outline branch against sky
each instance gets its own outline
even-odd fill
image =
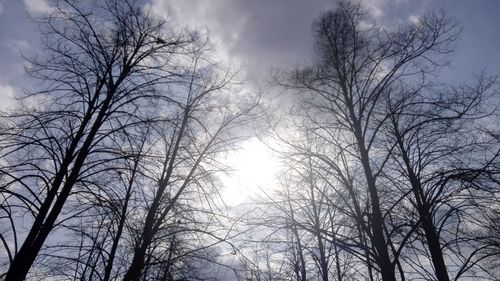
[[[498,256],[498,85],[495,76],[500,67],[499,1],[485,0],[479,5],[466,0],[368,0],[352,1],[252,0],[110,0],[0,0],[0,200],[0,267],[9,280],[27,278],[88,280],[211,279],[308,280],[401,280],[417,278],[443,281],[477,279],[498,280],[494,262]],[[303,84],[299,95],[273,81],[274,75],[301,68],[296,77]],[[166,29],[156,30],[154,24],[165,21]],[[260,99],[260,111],[248,111]],[[358,5],[360,14],[345,10]]]
[[[300,1],[270,1],[218,0],[209,2],[201,0],[154,0],[145,2],[147,8],[159,16],[166,17],[177,24],[208,31],[221,57],[236,60],[245,64],[243,71],[250,77],[265,79],[269,67],[289,67],[306,62],[312,50],[309,43],[312,39],[310,24],[321,12],[334,7],[334,2],[326,0]],[[500,36],[495,11],[499,10],[497,1],[483,1],[479,6],[465,0],[459,1],[444,0],[436,1],[416,1],[400,0],[396,1],[378,0],[376,1],[363,1],[364,5],[377,21],[384,23],[388,26],[414,20],[419,15],[430,9],[437,8],[445,8],[449,14],[461,20],[465,28],[453,62],[453,67],[443,72],[446,78],[458,81],[467,79],[473,71],[480,71],[484,66],[494,72],[499,72],[500,53],[496,52],[500,46]],[[27,83],[22,81],[24,63],[19,55],[20,50],[9,47],[7,42],[14,40],[21,41],[33,51],[39,45],[38,36],[34,27],[27,16],[35,10],[47,11],[47,0],[3,1],[3,13],[0,19],[0,37],[4,43],[0,45],[0,52],[5,55],[0,63],[0,83],[7,84],[20,92]],[[23,53],[31,52],[26,49]]]

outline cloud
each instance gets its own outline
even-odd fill
[[[42,15],[50,13],[54,8],[50,6],[48,2],[45,0],[23,0],[25,6],[27,11],[32,15]]]
[[[361,4],[370,15],[375,18],[379,18],[385,15],[384,9],[385,3],[386,5],[386,0],[363,0],[365,1],[361,1]]]
[[[179,24],[200,30],[208,29],[210,38],[215,45],[219,57],[225,59],[229,58],[234,62],[243,64],[243,71],[250,77],[258,77],[265,76],[270,67],[285,67],[305,58],[309,57],[311,37],[310,31],[313,19],[326,9],[332,7],[332,3],[327,0],[316,0],[312,6],[308,1],[296,0],[254,0],[250,1],[242,0],[215,0],[211,1],[189,0],[151,0],[149,8],[154,12],[168,18],[175,24]]]
[[[413,24],[419,24],[420,22],[420,17],[415,15],[411,15],[408,17],[408,21]]]
[[[15,92],[14,88],[8,84],[0,82],[0,110],[6,110],[13,106],[14,102]]]
[[[166,18],[175,26],[187,27],[193,30],[208,30],[211,42],[216,45],[217,55],[220,59],[225,59],[234,58],[230,50],[239,39],[241,31],[245,30],[245,20],[248,16],[243,13],[234,13],[240,11],[234,1],[230,0],[207,1],[191,0],[176,0],[172,1],[158,0],[153,0],[146,6],[146,10],[161,18]]]
[[[243,70],[250,78],[267,79],[269,68],[288,68],[307,63],[313,52],[312,48],[313,36],[311,32],[311,23],[326,10],[335,8],[335,2],[330,0],[314,0],[310,1],[296,0],[214,0],[210,1],[202,0],[150,0],[145,9],[158,16],[169,19],[174,26],[184,26],[199,30],[208,30],[210,39],[214,44],[219,58],[226,59],[230,58],[234,62],[243,64]],[[401,17],[407,19],[406,15],[402,16],[400,12],[410,7],[411,2],[407,0],[351,0],[360,3],[370,17],[370,21],[365,24],[365,28],[372,24],[393,26],[392,22]]]
[[[4,5],[3,1],[0,1],[0,14],[2,14],[3,13],[5,9],[3,8],[5,8]]]
[[[6,42],[7,47],[16,52],[29,50],[31,46],[29,42],[25,40],[19,39],[8,39]]]

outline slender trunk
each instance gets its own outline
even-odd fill
[[[373,270],[373,266],[371,261],[370,254],[366,237],[364,232],[362,232],[360,226],[359,228],[359,225],[357,229],[360,235],[361,242],[364,247],[364,255],[367,263],[367,267],[369,279],[371,281],[375,280],[374,279]]]
[[[425,233],[428,245],[431,255],[433,265],[435,270],[436,276],[439,281],[449,281],[450,279],[448,275],[447,268],[444,259],[441,247],[439,242],[439,238],[435,230],[435,226],[432,223],[432,219],[428,213],[423,215],[428,218],[422,221],[423,228]]]
[[[168,203],[163,209],[159,209],[163,194],[166,188],[170,183],[170,178],[173,172],[176,158],[180,147],[180,143],[184,135],[184,130],[186,129],[191,112],[190,104],[186,106],[179,132],[177,136],[172,154],[167,158],[168,164],[165,175],[159,183],[160,186],[156,195],[153,203],[148,211],[145,226],[146,230],[142,240],[141,246],[134,252],[134,257],[130,267],[122,281],[139,281],[141,272],[145,262],[145,258],[146,250],[161,226],[163,222],[187,187],[194,174],[207,152],[212,146],[217,137],[221,132],[224,126],[223,125],[214,133],[193,164],[189,172],[185,177],[182,184]]]
[[[105,269],[105,273],[103,279],[101,280],[105,281],[109,281],[110,279],[114,261],[121,236],[122,235],[125,221],[125,216],[123,216],[120,220],[115,239],[114,238],[113,243],[110,251]],[[127,207],[122,208],[126,211]]]
[[[360,236],[360,242],[363,247],[364,256],[366,260],[366,263],[370,281],[374,281],[373,274],[373,266],[371,262],[370,254],[366,237],[366,233],[363,231],[368,227],[364,223],[363,217],[363,213],[361,210],[354,187],[348,182],[345,183],[352,201],[354,207],[355,213],[354,215],[357,222],[356,225],[356,229]]]
[[[154,236],[156,229],[155,224],[159,225],[161,223],[161,219],[169,212],[184,186],[180,189],[176,195],[167,206],[160,217],[161,218],[156,218],[157,213],[166,188],[167,187],[174,168],[174,164],[180,145],[180,143],[184,135],[184,131],[188,122],[191,107],[187,106],[184,112],[181,126],[175,140],[174,148],[171,155],[167,155],[165,161],[169,163],[166,166],[165,176],[159,181],[159,188],[155,195],[154,201],[149,209],[146,217],[145,224],[139,246],[134,252],[134,256],[132,262],[123,279],[123,281],[139,281],[145,260],[146,251]]]
[[[333,217],[331,210],[329,213],[330,223],[330,225],[332,232],[333,243],[334,251],[335,262],[337,274],[337,279],[338,281],[342,281],[343,280],[342,275],[340,260],[339,250],[337,244],[336,232]]]
[[[383,226],[384,222],[380,207],[380,201],[377,190],[376,183],[370,163],[369,152],[368,154],[362,134],[361,124],[354,115],[353,108],[350,106],[350,113],[354,126],[353,130],[357,143],[360,154],[360,159],[362,163],[365,176],[367,183],[368,192],[370,197],[371,205],[371,228],[373,236],[372,244],[376,251],[376,262],[379,267],[382,278],[385,281],[396,281],[395,270],[394,264],[391,261],[388,250],[387,243],[385,239]]]
[[[98,239],[102,230],[105,228],[103,226],[107,216],[102,216],[102,217],[99,223],[99,227],[97,233],[93,236],[92,241],[92,245],[87,255],[88,255],[87,260],[83,264],[84,268],[80,276],[80,280],[94,280],[93,276],[96,274],[97,265],[100,261],[98,256],[100,256],[98,252],[102,250],[102,245],[98,245],[99,241]],[[109,233],[111,226],[107,226],[104,236],[105,238]],[[86,279],[86,275],[89,270],[90,273]],[[83,247],[83,241],[81,245]],[[91,235],[88,236],[91,237]]]
[[[176,241],[175,234],[174,234],[169,244],[169,252],[166,263],[163,275],[161,279],[163,281],[168,281],[173,280],[173,277],[171,273],[172,257],[173,257],[174,249],[175,245],[174,244]]]
[[[298,262],[300,277],[298,273],[297,275],[297,279],[302,281],[306,281],[307,279],[307,274],[305,260],[302,249],[303,248],[300,239],[300,235],[299,235],[295,221],[295,216],[293,208],[291,204],[291,200],[289,191],[287,188],[287,201],[290,212],[291,222],[291,229],[294,236],[297,242],[297,250],[299,258]]]
[[[343,280],[342,275],[341,266],[339,256],[339,251],[336,243],[333,244],[334,248],[335,262],[336,266],[337,276],[338,281],[342,281]]]
[[[147,249],[151,242],[153,237],[152,228],[152,223],[148,223],[146,220],[146,227],[144,232],[142,236],[140,245],[134,250],[134,254],[132,262],[123,279],[123,281],[139,281],[141,276],[142,271],[144,267],[146,254]]]
[[[377,190],[375,180],[373,176],[369,162],[368,153],[365,148],[363,143],[359,143],[361,155],[361,160],[363,164],[364,171],[367,182],[368,190],[371,201],[371,227],[373,234],[373,239],[372,243],[377,251],[376,261],[379,267],[382,278],[385,281],[396,281],[394,264],[391,262],[387,246],[387,243],[384,236],[383,228],[384,220],[380,208],[380,204]]]
[[[349,86],[348,79],[344,71],[338,66],[343,64],[340,63],[335,66],[339,75],[341,91],[345,99],[346,113],[351,122],[352,132],[356,141],[356,145],[359,150],[359,155],[363,168],[371,204],[371,221],[370,225],[373,239],[372,244],[376,251],[376,255],[375,259],[379,268],[383,281],[396,281],[395,270],[394,264],[391,261],[388,250],[387,243],[384,236],[384,221],[380,207],[380,201],[376,185],[376,181],[371,166],[369,152],[365,143],[365,139],[360,118],[356,115],[355,108],[356,104],[352,99],[352,90]],[[334,59],[338,62],[343,62],[336,53]]]
[[[120,213],[120,219],[116,235],[113,241],[113,243],[109,254],[107,263],[105,268],[105,272],[104,276],[102,280],[105,281],[109,281],[110,279],[116,253],[123,231],[127,217],[128,205],[132,192],[132,188],[138,166],[139,160],[138,158],[134,163],[134,164],[130,178],[128,183],[127,192],[125,197],[124,204]]]
[[[313,209],[314,223],[314,227],[315,235],[317,240],[319,253],[320,254],[319,259],[319,265],[321,273],[321,277],[323,281],[328,281],[328,272],[329,274],[328,265],[328,261],[326,256],[325,251],[323,240],[321,236],[320,215],[316,202],[314,188],[314,183],[312,179],[312,173],[310,170],[309,180],[311,196],[311,204]],[[312,166],[311,160],[309,157],[309,166]],[[317,203],[320,204],[322,203]]]
[[[298,263],[299,261],[299,265],[300,278],[297,274],[298,279],[302,281],[307,281],[307,274],[305,260],[302,249],[302,245],[300,241],[300,237],[295,223],[293,212],[292,213],[292,231],[297,241],[297,250],[299,258]]]
[[[402,266],[400,261],[398,260],[395,261],[397,267],[400,274],[400,279],[401,277],[400,281],[406,281],[405,274],[405,273]]]
[[[12,261],[4,281],[13,281],[24,280],[46,239],[53,228],[56,220],[60,213],[71,191],[79,176],[80,171],[88,155],[88,151],[92,144],[95,136],[101,125],[111,101],[114,91],[115,90],[111,90],[104,101],[99,113],[76,158],[71,172],[63,186],[53,206],[48,214],[46,219],[40,224],[35,234],[33,231],[33,226],[30,232],[31,237],[27,238],[24,242],[21,248]],[[61,177],[54,182],[53,187],[57,184],[61,184],[64,177],[64,173],[60,173]]]
[[[429,211],[429,207],[423,194],[423,189],[420,180],[416,174],[411,164],[408,152],[404,146],[401,135],[396,130],[396,136],[398,140],[398,145],[400,149],[407,172],[414,196],[415,196],[417,208],[421,221],[429,251],[431,254],[431,258],[434,268],[437,280],[440,281],[449,281],[450,279],[447,271],[447,267],[444,259],[437,232],[432,220],[432,217]]]
[[[324,245],[321,237],[319,233],[320,232],[317,232],[318,248],[319,248],[320,256],[320,262],[319,260],[321,271],[322,281],[328,281],[329,279],[328,261],[326,256],[325,253]]]

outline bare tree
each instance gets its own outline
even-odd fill
[[[224,97],[231,89],[227,87],[232,83],[233,75],[229,69],[221,72],[218,66],[205,59],[206,52],[203,45],[199,51],[193,51],[195,55],[188,66],[191,70],[184,83],[180,83],[177,90],[181,95],[172,98],[173,103],[169,113],[171,117],[170,122],[158,128],[159,148],[155,157],[155,167],[151,176],[155,187],[152,191],[150,202],[145,210],[144,224],[137,239],[133,259],[123,280],[139,280],[146,261],[146,254],[166,220],[180,200],[187,194],[194,192],[193,188],[197,189],[200,197],[207,201],[210,207],[211,193],[209,187],[213,186],[213,174],[220,169],[220,164],[216,159],[217,155],[230,149],[238,139],[236,132],[251,118],[250,111],[255,104],[240,105],[230,109],[224,103]],[[217,99],[223,99],[221,104]]]
[[[83,182],[87,172],[97,172],[92,167],[98,167],[100,162],[109,161],[101,156],[100,147],[104,146],[114,132],[127,130],[151,119],[151,110],[158,100],[166,99],[155,90],[155,85],[168,82],[176,76],[174,57],[183,52],[183,48],[193,40],[193,36],[168,30],[164,24],[151,19],[137,4],[129,1],[99,1],[90,6],[72,1],[55,1],[54,12],[41,20],[45,57],[33,59],[28,73],[40,80],[45,88],[24,98],[27,106],[9,117],[12,125],[7,129],[2,145],[3,156],[7,163],[2,169],[5,180],[2,190],[4,194],[12,194],[16,190],[15,196],[8,195],[9,206],[18,205],[27,210],[33,217],[27,234],[19,248],[12,256],[5,280],[23,280],[27,274],[49,234],[59,224],[58,219],[75,185]]]
[[[422,228],[437,280],[450,280],[448,271],[455,271],[453,266],[446,266],[446,259],[455,264],[461,259],[448,252],[448,257],[442,252],[447,250],[451,238],[461,236],[457,231],[465,221],[469,221],[466,209],[475,208],[477,213],[481,213],[480,207],[484,202],[480,194],[473,195],[476,207],[470,206],[464,198],[469,188],[475,188],[474,193],[480,193],[492,188],[483,178],[496,178],[494,165],[497,161],[498,152],[493,140],[488,140],[487,136],[481,132],[481,127],[473,124],[487,118],[491,112],[483,109],[490,93],[494,80],[482,77],[475,86],[451,89],[426,85],[411,86],[407,85],[398,89],[399,96],[391,95],[386,98],[390,113],[389,146],[397,144],[392,157],[395,162],[394,171],[399,171],[390,182],[400,186],[402,177],[408,180],[402,184],[410,187],[412,196],[408,198],[418,214],[414,227]],[[459,247],[465,252],[466,242],[462,240]],[[474,258],[470,255],[465,263],[473,263]],[[406,194],[407,188],[403,186],[400,191]],[[457,221],[456,216],[462,217]],[[388,172],[387,176],[392,177]]]
[[[275,76],[277,84],[299,96],[288,115],[281,118],[284,131],[272,125],[284,162],[279,189],[236,218],[229,216],[219,192],[222,184],[216,175],[231,170],[221,162],[221,156],[234,150],[238,142],[248,136],[247,125],[254,120],[258,98],[244,96],[236,79],[238,71],[212,60],[212,47],[207,36],[167,25],[166,21],[150,16],[138,0],[91,1],[53,0],[51,13],[39,18],[44,54],[29,60],[28,74],[40,81],[39,90],[22,96],[16,110],[3,115],[0,126],[0,233],[2,280],[188,280],[218,280],[211,270],[223,267],[233,270],[236,277],[251,280],[381,280],[388,281],[422,279],[444,281],[474,278],[497,280],[496,259],[500,253],[499,207],[500,139],[497,126],[489,124],[496,116],[496,78],[483,75],[474,83],[448,87],[434,81],[451,53],[460,30],[458,22],[441,13],[428,13],[416,22],[389,30],[372,23],[359,4],[339,0],[336,8],[321,15],[314,23],[314,56],[310,66]],[[233,268],[222,261],[228,253],[238,263]]]
[[[401,28],[395,31],[388,31],[366,27],[367,18],[359,5],[340,1],[336,10],[324,14],[314,23],[316,57],[313,66],[295,72],[288,81],[281,84],[290,89],[300,90],[308,95],[303,118],[310,121],[307,129],[327,144],[333,144],[335,148],[328,154],[322,154],[325,150],[320,147],[317,151],[309,151],[298,145],[293,145],[300,153],[312,155],[326,164],[329,170],[337,176],[352,195],[353,200],[365,203],[355,203],[354,217],[367,238],[371,248],[369,254],[373,259],[383,280],[396,280],[396,266],[404,280],[404,272],[399,263],[398,254],[408,238],[404,238],[395,245],[392,236],[393,231],[387,223],[387,216],[405,195],[401,194],[398,198],[386,197],[386,189],[380,180],[391,152],[383,149],[378,145],[383,138],[380,128],[387,123],[387,115],[383,110],[386,97],[400,81],[412,78],[421,78],[420,74],[432,72],[433,68],[442,63],[438,55],[449,53],[458,33],[456,22],[442,15],[429,15],[420,19],[419,23]],[[366,196],[361,196],[360,189],[352,190],[352,183],[366,187]],[[356,171],[356,164],[364,177],[354,178],[349,170]],[[364,210],[364,204],[370,208]],[[410,237],[412,233],[407,233],[406,237]]]

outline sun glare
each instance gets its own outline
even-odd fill
[[[230,205],[235,205],[243,202],[248,199],[253,195],[269,191],[276,186],[276,178],[278,174],[278,167],[279,163],[277,157],[273,154],[272,150],[256,138],[252,138],[242,144],[240,149],[233,152],[226,157],[226,163],[233,169],[232,173],[221,177],[223,183],[225,187],[223,194],[225,202]]]

